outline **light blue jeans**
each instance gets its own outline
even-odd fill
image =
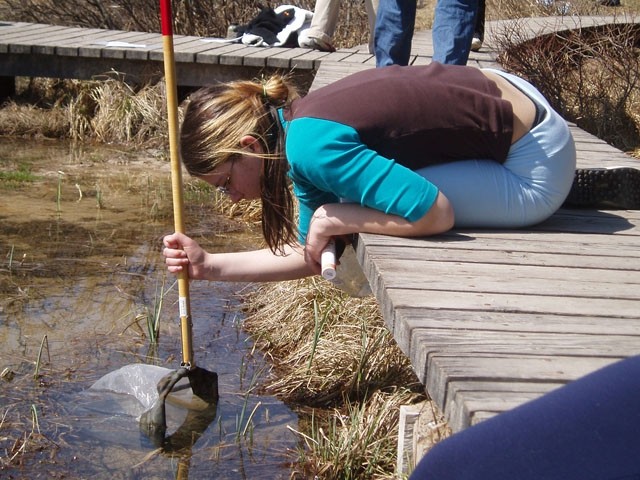
[[[407,65],[410,59],[412,36],[413,38],[417,4],[417,0],[380,0],[378,7],[374,32],[374,50],[376,58],[376,67],[382,67],[392,65]]]
[[[465,160],[426,167],[416,171],[437,186],[453,205],[455,216],[455,226],[459,228],[513,228],[529,226],[541,222],[553,214],[562,204],[570,191],[575,173],[576,155],[574,142],[565,120],[553,110],[547,101],[535,87],[519,77],[500,71],[492,70],[507,79],[532,99],[544,112],[543,120],[511,146],[507,159],[503,164],[490,160]]]
[[[472,40],[475,28],[475,22],[478,9],[478,0],[438,0],[435,10],[435,14],[432,32],[433,46],[434,51],[433,60],[445,64],[465,65],[468,59]]]

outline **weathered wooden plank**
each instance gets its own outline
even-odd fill
[[[30,54],[35,54],[52,55],[56,53],[56,48],[60,42],[65,42],[72,41],[83,36],[86,30],[82,28],[67,28],[59,32],[49,33],[31,41],[32,46]],[[93,29],[92,32],[96,33],[98,29]]]
[[[375,56],[367,52],[365,53],[361,52],[357,52],[349,56],[349,62],[351,62],[370,65],[371,67],[375,67]]]
[[[427,56],[416,56],[411,65],[417,66],[420,65],[427,65],[431,63],[432,62],[432,58]]]
[[[480,381],[494,383],[526,383],[562,384],[579,378],[620,360],[624,356],[614,357],[537,356],[492,354],[460,354],[450,355],[437,353],[430,356],[427,362],[421,359],[425,368],[421,370],[419,376],[424,382],[433,399],[439,405],[445,405],[448,397],[447,384],[459,381]]]
[[[411,307],[396,309],[397,322],[401,323],[405,334],[410,335],[413,330],[420,328],[457,330],[466,332],[472,336],[476,330],[485,331],[555,334],[563,335],[572,333],[597,336],[602,335],[627,335],[637,337],[640,333],[640,317],[630,318],[621,318],[613,317],[605,318],[593,315],[554,315],[543,313],[500,312],[445,310],[432,310],[426,311]],[[410,337],[402,337],[402,343],[410,346]]]
[[[444,249],[441,241],[437,243],[424,242],[424,246],[420,246],[416,248],[393,244],[387,246],[371,255],[371,260],[404,260],[421,262],[430,261],[448,262],[450,266],[454,268],[464,259],[464,263],[498,264],[513,265],[532,265],[544,267],[568,267],[594,269],[603,268],[610,270],[635,270],[634,262],[640,263],[640,251],[633,246],[620,249],[612,245],[605,254],[599,249],[595,252],[593,246],[589,245],[579,252],[568,251],[557,246],[552,250],[544,245],[537,244],[538,248],[526,248],[532,244],[523,241],[517,246],[514,241],[507,244],[498,240],[492,242],[491,239],[479,239],[472,245],[465,245],[464,243],[450,242]]]
[[[350,74],[365,70],[371,68],[375,68],[370,65],[359,63],[353,63],[345,61],[331,61],[323,60],[310,90],[312,91],[327,85]],[[333,53],[329,55],[335,55]]]
[[[547,253],[553,255],[587,255],[607,257],[625,257],[631,260],[628,266],[633,269],[637,268],[633,260],[638,257],[638,243],[640,239],[634,236],[585,234],[580,236],[558,232],[513,231],[453,231],[446,234],[425,238],[401,238],[378,235],[360,235],[358,241],[375,253],[375,255],[385,256],[388,249],[397,248],[396,254],[411,257],[411,255],[421,255],[423,249],[439,249],[484,250],[511,253]],[[382,247],[374,250],[373,247]]]
[[[14,28],[12,26],[4,27],[0,31],[0,39],[4,42],[8,42],[8,41],[17,43],[23,39],[28,41],[34,37],[38,37],[44,33],[62,31],[66,30],[69,27],[35,23],[23,23],[22,25]]]
[[[0,37],[4,35],[12,32],[17,30],[21,30],[29,25],[33,25],[32,23],[26,22],[15,22],[1,21],[0,19]]]
[[[524,382],[474,381],[470,380],[451,382],[448,386],[447,398],[444,413],[450,418],[449,425],[456,431],[460,430],[477,422],[493,416],[504,411],[510,410],[524,403],[535,399],[563,385],[565,382],[552,383],[536,382]]]
[[[55,54],[62,56],[71,56],[75,57],[79,55],[81,45],[91,45],[113,36],[113,32],[107,30],[93,29],[85,32],[85,34],[79,37],[73,37],[57,42],[55,49]]]
[[[355,53],[346,49],[341,49],[341,50],[327,54],[323,59],[322,65],[333,63],[337,63],[342,62],[349,63],[349,58]]]
[[[542,395],[531,392],[522,393],[518,392],[499,392],[497,395],[492,392],[474,392],[470,393],[465,393],[454,397],[451,402],[447,405],[445,414],[451,412],[449,419],[449,426],[456,431],[462,430],[473,424],[473,420],[477,412],[483,412],[483,420],[517,407]]]
[[[603,234],[607,235],[614,234],[621,236],[631,236],[638,240],[640,233],[640,228],[638,224],[630,221],[629,216],[626,211],[611,211],[607,214],[609,218],[579,216],[568,212],[566,209],[555,214],[542,223],[531,228],[538,231],[581,233],[588,234],[588,233]]]
[[[220,57],[220,63],[224,65],[233,65],[240,66],[244,64],[244,57],[249,54],[254,53],[258,49],[264,48],[266,47],[261,47],[242,45],[243,48],[238,49],[228,53],[222,54]]]
[[[180,43],[174,43],[174,48],[176,52],[185,53],[197,53],[202,52],[216,48],[219,46],[228,45],[231,42],[219,42],[207,41],[199,37],[185,36]]]
[[[454,356],[442,354],[435,354],[430,357],[427,383],[435,394],[434,400],[440,405],[444,405],[444,414],[449,413],[450,405],[449,401],[456,392],[449,391],[448,386],[460,381],[482,382],[488,385],[495,384],[491,389],[503,393],[506,384],[520,384],[524,383],[546,385],[553,388],[579,378],[601,368],[621,360],[623,356],[617,358],[556,356],[551,357],[541,356],[524,356],[475,354]]]
[[[377,252],[371,255],[371,259],[375,261],[390,259],[396,261],[402,260],[420,262],[437,261],[447,265],[451,270],[461,263],[462,256],[465,264],[497,264],[517,266],[562,267],[586,269],[605,269],[609,271],[637,271],[633,266],[633,261],[640,262],[638,251],[628,250],[630,257],[612,248],[612,252],[619,255],[611,256],[593,253],[590,248],[585,248],[584,255],[556,253],[546,253],[544,245],[540,245],[540,253],[536,252],[504,250],[505,245],[494,244],[494,249],[474,248],[467,249],[455,244],[444,250],[440,244],[435,246],[416,249],[391,246],[383,252]],[[416,268],[428,268],[428,265],[416,264]],[[620,279],[619,272],[615,276]],[[588,273],[592,276],[593,272]]]
[[[34,41],[38,41],[42,40],[43,36],[67,30],[65,27],[49,25],[35,24],[30,24],[20,30],[6,33],[0,36],[0,42],[5,45],[13,45],[15,49],[24,44],[28,45],[32,45]]]
[[[387,283],[394,281],[375,271],[375,267],[365,266],[364,270],[373,291],[379,301],[385,322],[394,335],[401,335],[398,330],[402,326],[396,319],[398,312],[409,309],[426,311],[437,310],[495,313],[534,314],[590,316],[600,317],[604,319],[619,318],[638,319],[639,301],[632,299],[584,297],[564,297],[560,291],[557,296],[476,291],[472,292],[446,291],[431,289],[387,288]]]
[[[110,45],[108,44],[103,47],[102,52],[102,57],[119,59],[126,58],[128,52],[133,52],[137,51],[139,56],[142,52],[144,61],[148,56],[147,47],[148,43],[156,43],[158,38],[158,34],[146,33],[137,33],[128,37],[121,37],[117,39],[119,41],[134,45],[139,45],[140,48],[126,46]],[[134,58],[137,54],[133,54]]]
[[[246,55],[244,59],[244,64],[248,66],[261,67],[265,67],[267,64],[267,59],[274,54],[273,48],[260,48]]]
[[[125,58],[125,54],[120,54],[104,53],[110,49],[114,49],[114,47],[106,47],[107,42],[122,42],[133,43],[133,39],[138,38],[139,32],[129,32],[115,31],[107,30],[105,35],[101,34],[97,36],[84,38],[78,41],[78,56],[82,57],[97,58],[116,58],[120,59]],[[144,60],[148,60],[148,52],[145,48]],[[154,34],[145,34],[149,36]]]
[[[267,59],[267,66],[277,68],[289,69],[292,67],[295,58],[302,55],[307,52],[307,49],[303,49],[291,48],[287,49],[279,48],[280,51],[276,53],[272,56]]]
[[[397,308],[408,307],[426,309],[442,309],[476,311],[501,312],[542,313],[556,315],[592,315],[599,316],[605,319],[610,317],[623,318],[637,318],[640,307],[640,302],[634,299],[616,298],[578,297],[563,296],[562,292],[558,292],[557,296],[513,293],[444,291],[425,288],[421,290],[406,288],[386,288],[386,284],[390,279],[384,277],[384,284],[377,285],[370,281],[372,288],[378,287],[375,291],[379,299]],[[384,294],[378,293],[379,288],[384,288]]]
[[[581,156],[585,156],[585,155],[602,157],[607,158],[604,154],[614,154],[617,156],[623,156],[620,151],[611,146],[607,144],[602,142],[598,143],[586,141],[582,141],[574,138],[575,142],[579,144],[579,148]],[[630,163],[633,159],[629,158]]]
[[[446,262],[386,259],[385,261],[377,260],[378,274],[385,279],[385,288],[410,289],[418,292],[427,285],[431,294],[439,291],[493,294],[493,293],[524,295],[530,294],[546,298],[536,298],[540,302],[548,302],[550,297],[571,297],[640,300],[640,275],[640,271],[627,270],[624,274],[624,283],[620,282],[621,272],[604,269],[586,269],[579,267],[547,267],[541,266],[473,263],[461,263],[454,265]],[[640,302],[635,306],[640,310]]]
[[[233,43],[235,44],[227,44],[219,46],[203,52],[199,52],[195,54],[196,63],[216,64],[220,64],[220,60],[222,55],[228,54],[233,52],[244,48],[245,46],[241,44]]]
[[[65,28],[64,27],[50,26],[44,26],[37,24],[39,25],[29,25],[27,30],[23,31],[22,33],[16,32],[10,35],[3,36],[0,40],[0,53],[11,53],[28,54],[32,52],[32,46],[41,42],[44,37],[51,33],[57,32]]]
[[[412,349],[410,354],[425,359],[431,355],[439,353],[450,355],[519,355],[553,357],[563,356],[582,357],[607,357],[618,358],[631,356],[637,353],[640,334],[634,336],[626,335],[588,335],[572,333],[559,334],[551,333],[476,331],[472,333],[460,332],[456,330],[417,328],[412,333]]]
[[[184,44],[189,47],[196,41],[201,40],[196,37],[181,35],[174,35],[173,39],[174,51],[174,59],[176,64],[183,63],[192,63],[196,61],[196,54],[199,52],[194,52],[189,48],[183,49]],[[161,38],[159,44],[155,45],[149,49],[148,56],[150,60],[158,61],[162,62],[164,59],[164,45]]]
[[[331,54],[328,52],[324,52],[316,50],[308,50],[308,51],[296,57],[292,61],[292,68],[301,69],[318,69],[322,61],[327,58]]]
[[[587,339],[611,345],[611,351],[621,354],[612,340],[619,335],[632,339],[633,343],[627,346],[627,350],[637,350],[637,346],[640,341],[640,318],[606,318],[592,316],[536,314],[472,311],[464,312],[452,310],[432,310],[427,312],[413,308],[395,310],[396,318],[394,332],[394,337],[404,353],[418,362],[424,353],[420,334],[425,332],[436,335],[440,332],[453,332],[463,336],[471,342],[475,342],[477,336],[491,336],[505,334],[518,335],[524,342],[530,335],[545,336],[560,343],[566,342],[573,338]],[[525,353],[523,350],[515,353]]]

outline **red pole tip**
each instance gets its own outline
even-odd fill
[[[161,25],[161,29],[162,35],[167,36],[173,35],[172,18],[171,4],[171,0],[160,0]]]

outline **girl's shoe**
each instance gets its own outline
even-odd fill
[[[640,209],[640,170],[632,167],[613,167],[611,168],[577,169],[571,190],[564,204],[565,207],[616,209],[622,209],[633,210]]]

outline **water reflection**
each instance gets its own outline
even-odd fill
[[[0,370],[6,374],[0,382],[0,452],[4,474],[30,477],[40,472],[86,478],[270,478],[289,478],[286,451],[297,447],[286,425],[296,426],[296,416],[277,399],[260,396],[255,390],[268,368],[241,328],[242,318],[237,309],[241,285],[198,282],[191,287],[195,362],[219,375],[220,401],[205,430],[194,435],[193,446],[162,453],[141,436],[136,418],[124,405],[132,399],[85,391],[100,377],[127,364],[152,361],[165,368],[178,368],[180,359],[180,332],[173,278],[165,276],[159,252],[161,236],[172,229],[169,164],[149,155],[143,158],[111,150],[78,150],[58,143],[36,145],[1,141],[0,146],[0,172],[29,171],[32,177],[15,180],[0,176]],[[250,245],[254,240],[223,219],[217,219],[208,212],[206,197],[187,200],[187,230],[210,250]],[[152,319],[162,298],[159,345],[150,349],[147,320]],[[180,412],[166,412],[174,430]]]

